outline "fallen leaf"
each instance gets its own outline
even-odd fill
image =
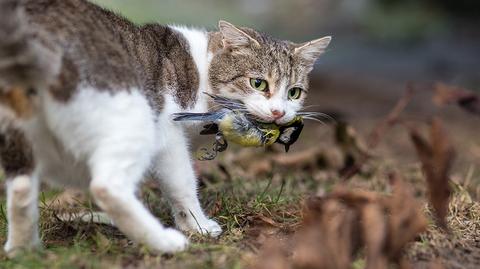
[[[387,224],[385,218],[382,206],[377,203],[369,203],[361,208],[361,220],[362,232],[366,249],[366,258],[367,262],[366,269],[380,269],[388,267],[388,258],[383,252],[386,245]]]
[[[471,91],[467,90],[463,88],[453,86],[441,83],[435,83],[433,86],[434,95],[433,96],[433,102],[439,106],[449,104],[455,103],[465,110],[473,114],[480,115],[480,101],[479,96]]]
[[[390,260],[400,263],[402,253],[406,245],[417,237],[420,233],[425,231],[427,227],[427,221],[421,209],[422,207],[420,203],[415,199],[412,188],[402,180],[398,174],[392,173],[390,176],[390,181],[393,188],[393,196],[385,200],[386,207],[389,217],[388,231],[389,230],[388,236],[386,240],[387,244],[387,252]]]
[[[360,172],[363,165],[367,161],[372,157],[366,144],[359,136],[353,127],[345,122],[339,122],[335,128],[335,141],[343,153],[344,157],[344,163],[343,168],[339,169],[339,173],[344,180],[348,179]]]
[[[407,85],[403,95],[397,102],[391,111],[377,124],[369,135],[367,145],[368,143],[369,148],[375,148],[381,141],[385,135],[385,134],[391,127],[397,123],[399,119],[401,114],[412,100],[414,93],[413,87],[411,83],[407,84]]]
[[[410,264],[402,255],[407,245],[426,229],[427,222],[420,205],[413,195],[410,187],[401,180],[398,175],[392,174],[391,179],[393,190],[392,195],[384,195],[374,192],[362,190],[350,190],[340,184],[329,194],[325,196],[312,198],[307,200],[303,212],[303,221],[301,227],[296,233],[293,240],[292,259],[282,257],[277,253],[269,253],[277,258],[284,268],[350,269],[354,258],[363,253],[366,257],[366,269],[380,269],[387,268],[391,264],[395,264],[401,268],[410,268]],[[263,252],[258,260],[259,263],[268,258],[262,255],[268,255]],[[362,245],[364,250],[360,252]]]
[[[352,261],[352,256],[356,245],[353,239],[358,233],[354,232],[355,226],[358,221],[358,213],[350,209],[341,202],[334,199],[327,198],[309,202],[310,206],[307,206],[305,215],[311,215],[306,217],[305,225],[300,229],[295,238],[295,248],[293,253],[292,262],[295,268],[321,268],[344,269],[349,268]]]
[[[414,128],[410,127],[410,136],[415,148],[425,174],[429,193],[429,200],[435,211],[438,223],[440,227],[447,229],[446,217],[448,212],[448,207],[451,190],[449,183],[449,174],[454,158],[454,150],[439,119],[434,117],[430,127],[430,142],[426,141],[420,133]]]

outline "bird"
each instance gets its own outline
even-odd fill
[[[246,147],[262,147],[271,145],[275,143],[283,144],[287,153],[291,145],[297,141],[303,128],[303,120],[301,116],[297,116],[291,121],[283,125],[279,125],[274,123],[267,123],[256,120],[252,115],[247,112],[244,105],[241,101],[227,98],[212,94],[204,93],[212,98],[214,103],[217,104],[218,109],[210,112],[202,113],[194,113],[186,112],[173,114],[173,121],[179,122],[184,121],[197,121],[205,123],[204,128],[200,133],[202,135],[209,135],[216,134],[216,140],[212,155],[203,158],[208,159],[211,157],[215,158],[217,152],[223,152],[228,146],[228,141]]]

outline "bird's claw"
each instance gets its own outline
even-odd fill
[[[199,152],[197,154],[197,159],[201,161],[204,161],[211,160],[215,159],[218,154],[218,152],[222,152],[226,150],[228,146],[228,144],[224,137],[222,133],[217,133],[215,137],[215,141],[213,145],[213,149],[211,150],[210,150],[206,148],[200,148]]]
[[[226,150],[228,146],[228,144],[223,135],[224,134],[218,133],[217,132],[215,139],[215,145],[214,143],[215,151],[218,152],[222,152]]]
[[[198,153],[195,155],[197,155],[197,159],[201,161],[206,161],[215,159],[215,158],[217,155],[217,151],[210,151],[206,148],[200,148]]]

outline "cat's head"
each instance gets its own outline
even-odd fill
[[[228,22],[219,21],[219,32],[215,33],[217,41],[214,50],[214,55],[209,66],[209,80],[213,93],[232,99],[238,99],[244,103],[248,111],[262,121],[283,124],[291,121],[302,106],[308,91],[308,76],[319,56],[324,52],[332,37],[325,37],[301,44],[276,39],[248,28],[238,28]]]

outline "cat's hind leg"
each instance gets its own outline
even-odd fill
[[[40,246],[40,241],[38,231],[38,195],[39,183],[37,177],[33,175],[33,157],[30,146],[22,131],[12,125],[7,124],[1,128],[0,141],[0,162],[6,176],[7,204],[8,232],[7,241],[4,248],[9,256],[14,256],[19,250],[36,248]]]
[[[7,207],[8,229],[8,237],[4,249],[9,256],[13,256],[20,250],[25,250],[40,247],[41,243],[39,238],[38,229],[38,181],[35,176],[25,175],[20,175],[7,180]]]

